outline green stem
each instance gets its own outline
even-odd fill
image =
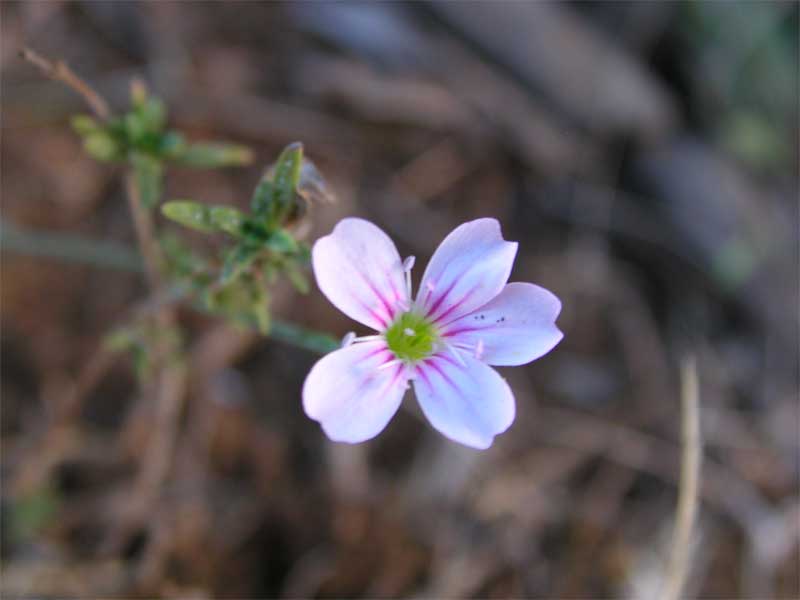
[[[128,246],[112,242],[92,240],[69,234],[25,230],[4,221],[0,221],[0,246],[4,251],[8,250],[19,254],[82,264],[90,266],[137,272],[143,272],[144,268],[143,263],[138,253]],[[325,354],[339,347],[339,341],[331,335],[306,328],[291,322],[273,320],[268,336],[276,340],[319,354]],[[185,292],[179,291],[178,296],[183,296]]]
[[[0,245],[2,249],[30,256],[49,258],[104,268],[131,271],[143,271],[143,266],[139,254],[130,247],[112,242],[96,241],[69,234],[50,232],[35,232],[23,229],[4,221],[0,221]]]

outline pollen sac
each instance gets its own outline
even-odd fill
[[[385,338],[390,351],[399,359],[406,362],[415,362],[431,356],[439,336],[436,327],[424,317],[414,312],[407,312],[400,315],[385,332]]]

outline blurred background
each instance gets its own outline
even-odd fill
[[[676,502],[681,450],[678,364],[689,353],[697,357],[705,450],[700,505],[686,595],[710,598],[795,598],[799,596],[800,470],[798,395],[798,4],[794,2],[686,2],[146,3],[88,2],[2,2],[2,592],[4,596],[69,597],[653,597],[663,582]],[[130,80],[139,75],[169,106],[171,123],[192,138],[221,138],[249,145],[256,155],[252,167],[215,171],[169,170],[166,195],[245,206],[263,170],[289,141],[301,140],[338,201],[311,207],[309,241],[326,234],[343,215],[372,219],[423,265],[444,235],[465,220],[492,215],[521,247],[511,280],[534,281],[561,297],[563,341],[551,354],[525,367],[501,370],[516,393],[518,420],[488,451],[476,452],[447,441],[423,421],[412,397],[382,435],[360,446],[333,445],[301,411],[300,385],[318,355],[184,309],[179,312],[191,358],[184,408],[164,447],[164,478],[144,494],[136,478],[154,441],[157,403],[151,386],[140,386],[128,357],[99,353],[105,334],[148,297],[147,283],[125,263],[135,238],[119,169],[92,161],[69,126],[69,116],[87,110],[79,96],[43,76],[17,55],[24,45],[66,62],[118,108],[126,107]],[[354,327],[313,287],[305,297],[282,283],[273,301],[274,316],[339,336]],[[84,241],[114,245],[86,256]]]

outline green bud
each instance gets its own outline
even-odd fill
[[[295,142],[286,147],[281,153],[274,165],[271,166],[263,176],[254,193],[251,202],[252,209],[259,221],[269,230],[283,225],[287,219],[297,211],[299,198],[309,201],[318,197],[325,191],[324,182],[314,166],[303,158],[303,147],[301,143]],[[305,187],[301,193],[299,186],[305,181]]]

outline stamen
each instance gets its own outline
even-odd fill
[[[459,363],[461,366],[465,367],[467,366],[460,351],[452,344],[446,344],[446,348],[451,354]]]
[[[405,281],[407,290],[408,298],[411,299],[412,297],[412,292],[411,271],[415,263],[415,256],[408,256],[403,262],[403,268],[405,276]]]
[[[413,329],[409,328],[405,328],[404,330],[404,334],[408,336],[412,336],[415,335],[415,331]]]
[[[357,343],[360,342],[374,341],[383,339],[383,335],[369,335],[367,336],[362,336],[354,338],[353,341]]]
[[[431,297],[435,289],[435,282],[433,281],[427,281],[426,284],[426,293],[424,301],[426,304]]]
[[[356,339],[356,333],[351,331],[345,334],[341,341],[341,348],[345,348],[353,344]]]

